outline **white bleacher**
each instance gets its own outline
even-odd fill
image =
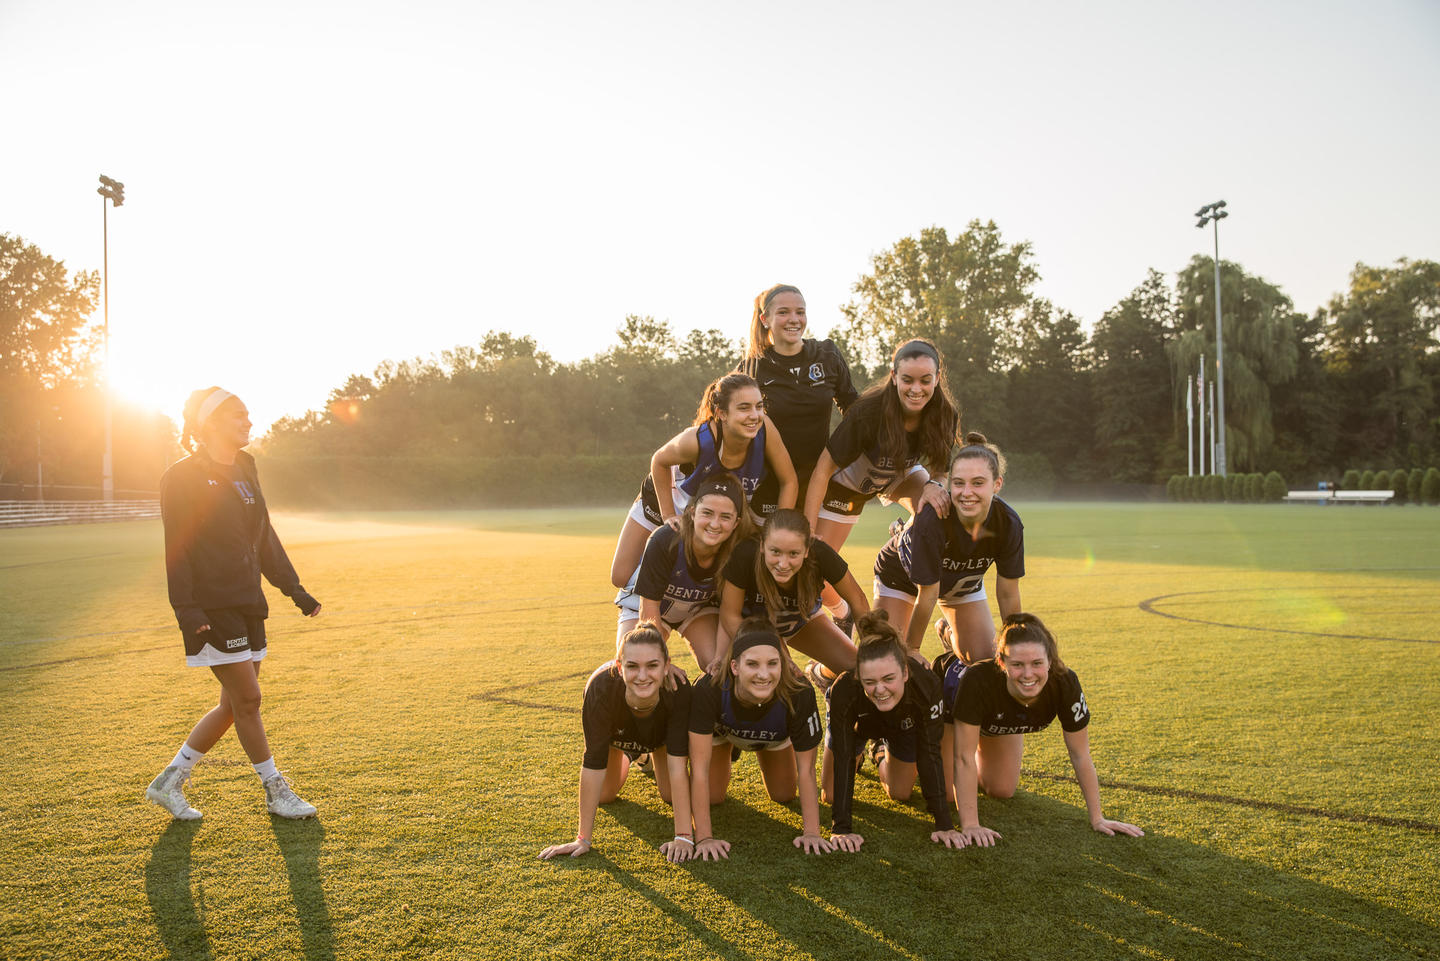
[[[1342,490],[1338,491],[1320,490],[1292,490],[1287,493],[1284,500],[1290,502],[1335,503],[1386,503],[1394,499],[1394,492],[1390,490]]]
[[[152,518],[160,517],[159,500],[81,501],[36,501],[0,500],[0,528],[89,523]]]

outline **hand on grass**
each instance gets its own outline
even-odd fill
[[[794,839],[793,845],[808,854],[819,854],[830,853],[833,849],[832,843],[819,834],[804,834]]]
[[[539,859],[549,860],[562,855],[568,855],[572,857],[580,857],[591,850],[590,841],[577,840],[568,843],[548,846],[539,853]]]
[[[857,833],[844,833],[842,834],[832,834],[830,840],[833,850],[849,853],[858,852],[863,844],[864,838]]]
[[[960,832],[966,844],[987,847],[993,846],[1002,836],[997,832],[977,824],[963,828]]]
[[[1144,837],[1144,831],[1138,827],[1128,823],[1101,818],[1097,821],[1092,823],[1092,828],[1098,832],[1110,836],[1114,836],[1118,833],[1134,837]]]
[[[703,860],[714,860],[727,859],[731,846],[729,842],[719,838],[711,837],[698,842],[695,849],[695,856]]]
[[[957,849],[964,848],[970,843],[962,831],[952,830],[938,830],[931,833],[930,837],[933,842],[942,844],[948,848]]]
[[[692,842],[677,837],[660,845],[660,851],[670,863],[678,863],[686,861],[695,856],[696,847]]]

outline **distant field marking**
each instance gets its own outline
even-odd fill
[[[1258,588],[1231,589],[1181,592],[1155,596],[1141,601],[1137,606],[1144,612],[1167,618],[1210,626],[1274,634],[1280,633],[1329,638],[1431,644],[1438,644],[1440,640],[1424,638],[1393,637],[1376,635],[1358,635],[1231,623],[1203,618],[1181,615],[1157,609],[1158,603],[1176,598],[1215,594],[1234,594],[1266,589]],[[1397,585],[1387,587],[1375,586],[1351,589],[1368,593],[1385,590],[1413,590],[1413,585]],[[1412,611],[1405,613],[1419,614],[1427,611]]]

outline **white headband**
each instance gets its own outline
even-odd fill
[[[204,400],[197,411],[196,424],[197,429],[203,425],[219,406],[234,395],[222,389],[218,388]]]

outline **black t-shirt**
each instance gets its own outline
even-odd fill
[[[1023,525],[1017,513],[996,496],[985,520],[980,538],[976,540],[967,532],[954,509],[942,520],[929,505],[922,507],[913,522],[887,542],[877,557],[876,568],[878,574],[888,564],[898,563],[915,586],[939,583],[938,599],[942,601],[959,600],[982,589],[985,572],[994,563],[1001,578],[1018,579],[1024,576]]]
[[[685,553],[681,535],[667,525],[661,525],[648,538],[637,576],[635,592],[639,597],[659,602],[661,617],[670,626],[677,627],[698,611],[714,603],[716,591],[715,569],[692,570]]]
[[[691,688],[686,682],[673,692],[661,685],[658,705],[647,715],[637,716],[626,702],[624,682],[615,669],[614,662],[607,662],[592,674],[585,687],[582,708],[582,724],[585,740],[585,750],[582,767],[601,771],[607,767],[610,747],[642,753],[662,747],[672,756],[688,756],[688,723],[690,710]]]
[[[906,432],[906,453],[903,462],[896,462],[889,452],[881,448],[879,439],[882,408],[880,403],[868,399],[852,406],[827,442],[826,447],[838,468],[833,479],[845,487],[866,495],[881,491],[920,461],[919,430]]]
[[[819,600],[812,610],[802,612],[799,607],[796,583],[799,573],[786,585],[777,585],[783,608],[778,612],[769,612],[763,595],[758,588],[755,565],[757,552],[763,549],[760,541],[747,539],[737,544],[724,570],[724,579],[743,593],[742,616],[747,617],[757,614],[768,614],[784,638],[791,636],[818,613]],[[818,565],[821,577],[832,586],[838,585],[848,573],[848,565],[828,544],[817,538],[812,538],[805,561],[806,565]]]
[[[689,731],[701,735],[710,734],[724,736],[741,747],[761,749],[783,743],[787,738],[798,753],[816,748],[822,739],[823,733],[814,689],[808,683],[792,696],[793,708],[788,708],[778,695],[757,708],[742,704],[731,689],[724,687],[706,674],[693,685]]]
[[[942,690],[940,680],[921,664],[912,660],[901,702],[889,711],[882,711],[865,696],[862,684],[851,671],[839,676],[830,690],[828,725],[831,750],[834,754],[834,798],[832,806],[832,832],[851,833],[851,814],[855,775],[854,759],[858,740],[881,738],[892,740],[914,736],[916,743],[916,763],[921,788],[937,830],[950,830],[954,828],[945,791],[941,747],[944,725],[942,719]]]
[[[978,726],[982,736],[1033,733],[1045,729],[1058,715],[1063,731],[1076,732],[1088,726],[1090,716],[1078,678],[1072,669],[1052,673],[1035,701],[1026,706],[1014,699],[1008,691],[1006,672],[992,659],[971,664],[960,675],[952,713],[956,721]]]
[[[833,341],[804,339],[800,353],[786,357],[769,348],[761,357],[742,359],[736,369],[754,378],[760,386],[767,413],[779,431],[799,477],[803,480],[811,473],[829,434],[831,408],[837,405],[843,414],[859,395],[852,383],[848,365]]]

